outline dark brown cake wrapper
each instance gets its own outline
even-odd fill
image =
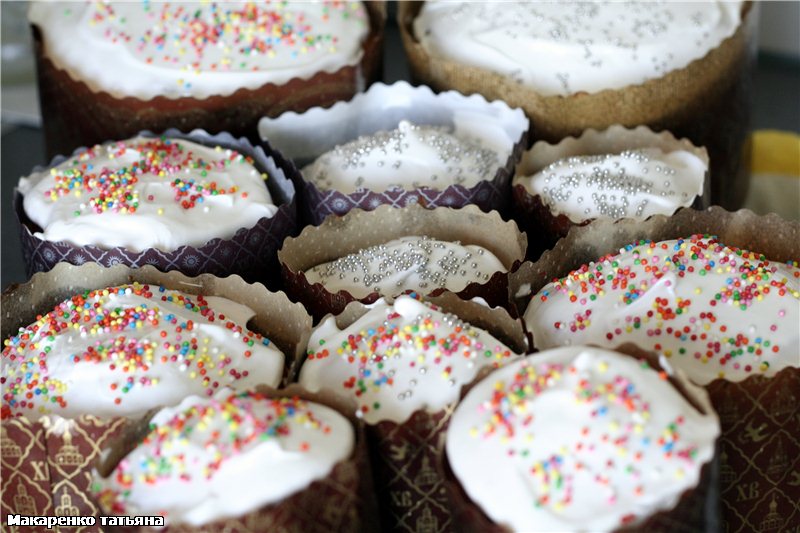
[[[298,237],[286,239],[278,255],[287,292],[293,298],[305,304],[307,309],[318,319],[329,313],[336,314],[342,312],[348,303],[357,299],[344,289],[333,294],[320,283],[309,284],[303,272],[320,264],[334,260],[367,247],[384,243],[390,240],[410,235],[423,235],[445,241],[459,241],[463,244],[473,244],[482,246],[495,254],[510,272],[524,260],[527,240],[513,222],[504,222],[497,212],[484,213],[475,206],[467,206],[461,209],[441,208],[430,210],[415,205],[400,209],[382,206],[373,211],[354,210],[342,217],[330,217],[319,227],[307,226]],[[457,294],[465,299],[480,297],[492,306],[509,307],[507,297],[508,273],[496,272],[484,283],[471,283]],[[371,303],[381,297],[376,291],[357,301]],[[438,288],[429,293],[435,296],[445,289]]]
[[[632,533],[638,531],[673,533],[715,533],[719,531],[720,520],[719,497],[719,442],[714,457],[702,466],[698,484],[684,492],[673,508],[657,512],[642,522],[633,526],[624,526],[614,531],[618,533]],[[467,533],[512,533],[509,528],[501,524],[494,523],[467,494],[453,472],[445,453],[442,459],[442,470],[445,481],[445,486],[456,531]],[[668,375],[669,381],[693,407],[702,412],[708,412],[712,409],[708,398],[689,389],[686,376]],[[651,367],[662,370],[657,354],[645,351],[630,343],[617,347],[616,351],[647,362]],[[462,390],[462,399],[479,380]]]
[[[296,185],[303,199],[303,217],[307,223],[318,225],[328,216],[343,215],[353,209],[373,210],[382,205],[401,207],[418,204],[429,208],[442,207],[460,207],[472,204],[487,212],[493,210],[504,212],[509,200],[509,185],[515,166],[527,144],[529,123],[522,112],[499,101],[488,102],[480,95],[465,96],[453,91],[436,95],[427,87],[413,87],[402,81],[391,85],[375,84],[367,92],[356,96],[348,102],[340,102],[329,109],[312,109],[303,114],[287,113],[275,119],[264,118],[259,125],[261,137],[271,142],[301,167],[334,148],[362,136],[395,129],[401,120],[408,120],[415,124],[442,126],[452,126],[458,112],[469,112],[503,128],[514,142],[508,157],[491,180],[484,180],[471,187],[455,184],[442,190],[427,185],[414,189],[396,189],[384,191],[362,190],[350,193],[321,189],[313,182],[304,180]]]
[[[308,79],[294,78],[281,85],[267,84],[253,90],[241,89],[230,95],[201,98],[184,97],[175,99],[160,96],[147,100],[131,97],[117,98],[105,92],[95,92],[83,81],[73,79],[67,72],[56,67],[46,56],[43,39],[37,26],[33,26],[39,93],[47,151],[50,156],[70,152],[76,147],[94,145],[108,139],[125,139],[144,129],[161,131],[174,126],[186,131],[199,128],[214,132],[229,132],[238,137],[245,136],[257,142],[257,123],[262,116],[276,116],[286,111],[302,111],[317,106],[329,106],[338,101],[348,99],[382,77],[382,59],[386,6],[383,1],[366,1],[371,30],[363,44],[363,56],[357,65],[344,67],[332,73],[318,72]]]
[[[754,531],[792,531],[800,522],[800,367],[790,367],[782,370],[773,377],[752,376],[741,382],[734,382],[718,379],[706,386],[722,422],[720,489],[722,500],[723,531],[727,533],[748,533]]]
[[[750,123],[756,50],[757,2],[748,2],[743,6],[742,22],[736,32],[703,57],[660,78],[646,81],[642,84],[592,93],[581,92],[568,96],[542,96],[534,90],[498,73],[429,55],[415,37],[412,25],[424,2],[400,2],[398,9],[398,22],[413,78],[438,90],[455,89],[465,94],[479,93],[490,99],[501,99],[524,110],[534,125],[534,140],[558,141],[570,135],[578,135],[587,128],[604,129],[615,122],[630,127],[645,123],[655,131],[668,130],[707,148],[711,156],[711,202],[730,208],[739,208],[744,201],[748,188],[750,147],[747,139]]]
[[[578,137],[568,137],[555,144],[539,141],[523,155],[515,174],[519,178],[532,176],[550,164],[563,158],[580,155],[600,155],[620,152],[624,150],[653,147],[667,152],[685,150],[700,158],[708,168],[710,162],[707,151],[701,147],[696,147],[687,139],[677,139],[668,131],[656,133],[644,126],[629,129],[619,125],[614,125],[603,131],[588,129]],[[553,214],[538,195],[533,195],[520,183],[514,183],[512,191],[511,213],[520,228],[528,235],[529,243],[527,257],[535,262],[544,250],[552,248],[558,240],[566,236],[571,228],[588,224],[592,219],[577,223],[564,214]],[[708,169],[706,170],[701,196],[695,198],[691,208],[704,209],[710,207],[710,182]]]
[[[190,276],[206,273],[222,276],[237,274],[249,281],[261,281],[277,288],[279,277],[276,253],[286,236],[295,234],[297,227],[297,209],[293,182],[298,172],[292,163],[267,145],[253,147],[245,138],[236,139],[227,133],[213,135],[197,130],[187,134],[171,128],[160,135],[145,131],[134,134],[149,137],[164,136],[192,141],[203,145],[230,148],[253,158],[255,167],[269,176],[265,183],[278,210],[272,217],[260,219],[253,227],[239,229],[232,238],[215,238],[200,246],[182,246],[170,252],[152,248],[136,252],[119,247],[108,248],[92,245],[79,246],[66,242],[47,241],[33,234],[39,230],[26,214],[23,207],[23,195],[15,191],[14,206],[20,226],[23,255],[28,276],[50,269],[61,261],[77,265],[93,262],[109,267],[120,264],[138,268],[149,264],[163,271],[178,270]],[[48,166],[53,167],[70,158],[58,155]]]
[[[797,401],[800,377],[800,354],[797,354],[798,366],[784,369],[771,379],[756,374],[740,382],[716,380],[706,386],[721,420],[720,489],[724,530],[728,532],[759,531],[762,526],[778,525],[776,531],[785,529],[800,519],[800,478],[794,475],[800,466],[800,411]],[[800,222],[784,220],[774,214],[759,216],[746,209],[731,213],[716,206],[704,211],[685,209],[670,217],[656,216],[642,223],[627,221],[617,223],[597,220],[586,226],[574,229],[551,250],[544,253],[537,262],[524,264],[509,277],[510,295],[521,314],[531,297],[553,279],[564,277],[572,271],[607,254],[615,254],[624,246],[642,239],[658,241],[687,237],[697,233],[715,235],[724,244],[760,253],[773,262],[797,261],[800,256]]]
[[[91,468],[103,448],[117,436],[126,423],[125,418],[101,419],[87,415],[70,420],[57,416],[45,416],[35,422],[23,418],[5,419],[0,422],[2,437],[2,521],[7,523],[9,513],[30,516],[98,516],[99,510],[89,495],[91,483]],[[98,523],[93,526],[70,528],[70,531],[91,532],[102,531]]]
[[[279,502],[264,506],[239,518],[222,519],[197,527],[181,524],[172,525],[157,531],[166,531],[170,533],[198,533],[202,532],[249,533],[277,532],[286,533],[324,533],[331,532],[356,533],[379,530],[374,489],[372,483],[371,468],[364,425],[352,415],[353,411],[338,399],[325,394],[311,393],[294,384],[284,389],[256,388],[257,392],[272,398],[293,397],[325,405],[337,411],[353,423],[356,437],[352,456],[336,464],[328,476],[313,482],[306,488],[287,497]],[[101,475],[108,476],[118,462],[127,455],[148,432],[148,426],[151,416],[146,416],[143,420],[131,423],[121,431],[116,442],[112,442],[105,461],[98,462],[97,469]],[[149,528],[111,527],[108,531],[154,531]]]
[[[414,412],[409,419],[399,424],[391,421],[383,421],[373,425],[365,425],[373,465],[376,492],[380,507],[382,531],[442,533],[456,531],[452,522],[444,485],[441,467],[446,430],[455,407],[455,403],[435,412],[421,410]],[[446,291],[437,296],[424,298],[445,312],[452,313],[471,325],[486,330],[516,353],[525,353],[528,348],[520,320],[512,319],[505,309],[487,307],[475,302],[462,300],[454,293]],[[336,318],[337,326],[344,329],[367,312],[368,308],[360,302],[351,302]],[[475,382],[492,370],[490,366],[478,372]]]

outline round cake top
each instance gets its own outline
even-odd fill
[[[673,366],[683,369],[693,381],[704,385],[718,378],[739,381],[753,374],[773,376],[783,368],[800,365],[800,269],[795,265],[773,263],[760,254],[727,246],[710,236],[694,235],[688,238],[658,242],[644,240],[625,247],[617,254],[604,256],[547,285],[532,298],[524,317],[539,349],[575,344],[591,344],[613,347],[629,342],[667,356]]]
[[[320,283],[332,294],[344,289],[357,299],[363,298],[374,292],[391,297],[410,290],[425,294],[441,288],[456,292],[463,290],[470,283],[486,283],[495,272],[507,272],[506,268],[492,252],[478,245],[463,245],[459,242],[442,241],[424,236],[407,236],[378,245],[368,247],[330,262],[318,265],[304,272],[308,283]]]
[[[475,125],[457,121],[452,129],[445,126],[415,125],[403,119],[396,129],[359,137],[320,156],[311,164],[301,170],[304,178],[324,190],[334,190],[349,194],[364,189],[379,192],[401,189],[410,190],[426,187],[443,190],[452,185],[471,187],[482,181],[493,180],[499,168],[503,167],[510,153],[510,144],[501,142],[508,136],[502,131],[489,131],[480,136],[474,134]],[[489,139],[494,135],[496,140]]]
[[[253,227],[259,219],[272,216],[278,211],[264,182],[269,176],[258,171],[250,157],[231,149],[205,146],[187,140],[137,137],[132,139],[100,145],[81,151],[53,168],[35,173],[19,181],[19,188],[24,196],[23,205],[26,215],[43,230],[36,236],[51,241],[65,241],[78,246],[95,245],[104,248],[122,247],[137,252],[150,248],[171,251],[183,245],[200,246],[215,238],[232,238],[239,229]]]
[[[277,386],[282,378],[285,357],[267,338],[246,328],[247,321],[255,315],[251,309],[225,298],[187,294],[160,286],[135,283],[75,294],[4,342],[0,380],[2,387],[2,418],[21,416],[34,420],[45,414],[56,414],[68,418],[89,414],[105,418],[119,416],[138,417],[155,407],[176,404],[190,394],[212,395],[219,387],[228,386],[243,390],[261,384]]]
[[[678,208],[691,206],[695,198],[702,195],[707,168],[706,164],[697,156],[685,150],[677,150],[666,153],[659,148],[643,148],[627,150],[613,154],[576,156],[565,157],[550,164],[532,176],[515,176],[514,184],[522,184],[531,196],[539,196],[543,204],[548,207],[553,215],[563,214],[575,223],[598,218],[633,218],[643,220],[656,214],[673,215]]]
[[[741,20],[742,2],[572,2],[450,2],[434,1],[425,3],[413,24],[414,34],[419,42],[431,55],[498,73],[533,89],[543,96],[570,95],[582,92],[594,93],[607,89],[618,89],[661,77],[702,57],[736,32]]]
[[[145,2],[33,2],[29,14],[30,21],[40,28],[46,57],[77,80],[84,82],[94,91],[106,92],[117,98],[130,97],[149,99],[159,96],[204,98],[214,95],[229,95],[240,89],[256,89],[268,83],[280,85],[294,78],[308,79],[318,72],[333,72],[343,67],[357,64],[363,54],[361,44],[369,31],[369,17],[361,2],[326,1],[322,2]]]
[[[141,443],[121,461],[107,478],[94,477],[94,493],[103,507],[114,514],[131,515],[163,515],[167,524],[188,524],[196,526],[231,517],[243,516],[263,506],[278,502],[329,475],[335,465],[353,455],[355,437],[352,424],[341,414],[326,406],[294,398],[271,399],[257,393],[221,391],[213,398],[188,397],[177,407],[161,409],[151,420],[150,431]]]
[[[460,320],[457,316],[443,312],[434,305],[406,296],[399,296],[392,305],[378,299],[368,312],[343,330],[339,328],[334,317],[329,316],[314,330],[309,342],[308,357],[301,369],[299,383],[310,391],[325,390],[355,401],[358,405],[356,415],[373,425],[383,421],[402,423],[418,410],[436,412],[457,401],[462,387],[473,381],[482,367],[502,365],[518,356],[490,334]]]
[[[703,413],[668,382],[666,373],[632,357],[597,348],[574,346],[541,352],[501,368],[474,386],[455,410],[447,434],[446,455],[453,472],[468,496],[495,522],[517,531],[612,531],[627,525],[635,525],[660,510],[671,510],[685,491],[698,485],[702,466],[713,458],[720,425],[703,389],[684,383]]]

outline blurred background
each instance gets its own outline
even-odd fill
[[[755,153],[750,191],[745,206],[759,213],[777,212],[786,218],[800,219],[800,91],[800,1],[772,2],[760,2],[758,66],[755,77],[755,95],[753,119]],[[26,279],[17,236],[17,225],[11,206],[14,187],[19,177],[29,174],[34,166],[46,164],[38,107],[34,62],[29,29],[26,18],[27,2],[2,0],[0,4],[2,55],[0,101],[1,105],[0,166],[2,233],[0,288]],[[384,81],[388,83],[409,78],[407,65],[395,19],[395,6],[392,2],[389,7],[384,60]]]

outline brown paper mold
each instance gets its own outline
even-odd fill
[[[357,299],[347,291],[330,292],[320,283],[309,284],[303,272],[315,266],[356,252],[364,248],[406,236],[426,236],[444,241],[459,241],[463,244],[480,245],[494,253],[510,272],[516,268],[524,258],[527,240],[513,222],[504,222],[496,212],[484,213],[475,206],[469,206],[459,209],[447,208],[425,209],[417,204],[399,209],[384,205],[373,211],[353,210],[343,217],[330,217],[319,227],[307,226],[297,238],[287,238],[278,255],[287,292],[293,298],[303,303],[317,319],[328,313],[338,314],[350,302]],[[484,284],[471,283],[457,294],[463,298],[483,297],[491,306],[507,307],[507,273],[496,272]],[[376,291],[357,301],[371,303],[381,297]],[[439,294],[444,289],[434,289],[431,294]]]
[[[677,139],[668,131],[656,133],[645,126],[631,128],[615,125],[601,131],[589,129],[577,137],[568,137],[555,144],[539,141],[529,150],[524,153],[516,169],[512,193],[512,217],[529,238],[528,257],[534,261],[546,249],[551,248],[561,238],[565,237],[572,227],[589,224],[591,219],[578,223],[573,221],[564,213],[554,214],[538,195],[533,194],[521,180],[536,174],[549,165],[561,159],[576,156],[614,154],[627,150],[650,148],[659,148],[665,153],[684,150],[698,157],[708,167],[710,162],[706,148],[694,146],[688,139]],[[709,205],[709,177],[706,169],[701,196],[696,197],[691,206],[697,209],[706,209]]]
[[[631,533],[637,531],[688,533],[705,532],[715,532],[720,530],[720,507],[719,474],[720,466],[718,441],[716,453],[713,458],[702,466],[699,480],[696,486],[685,491],[673,508],[658,511],[634,527],[619,527],[614,533]],[[443,475],[456,531],[468,533],[511,533],[511,529],[504,525],[493,522],[477,504],[470,498],[453,472],[445,453],[442,461]],[[691,385],[682,373],[668,375],[667,379],[695,409],[705,414],[713,410],[708,395],[696,386]],[[652,367],[660,371],[664,370],[656,353],[644,351],[632,344],[626,344],[619,347],[614,351],[645,361]],[[465,390],[461,392],[463,398],[469,390]],[[482,379],[492,379],[490,374]]]
[[[162,131],[174,126],[186,131],[200,128],[213,132],[229,132],[237,137],[245,136],[256,141],[258,120],[264,116],[276,116],[286,111],[302,111],[316,106],[327,107],[338,101],[348,99],[382,77],[382,60],[386,7],[384,1],[366,1],[370,22],[370,31],[363,44],[363,57],[357,65],[344,67],[333,72],[318,72],[308,79],[294,78],[282,85],[266,84],[255,90],[241,89],[227,96],[169,98],[160,96],[147,100],[131,97],[117,98],[106,92],[94,92],[84,81],[74,79],[65,71],[58,68],[48,58],[39,28],[32,25],[35,48],[39,93],[47,150],[50,156],[70,152],[77,147],[94,145],[108,139],[124,139],[142,130]]]
[[[452,127],[459,120],[479,121],[500,131],[508,138],[509,155],[492,179],[468,187],[458,184],[448,186],[443,190],[424,184],[414,190],[396,189],[382,191],[365,189],[349,194],[333,190],[323,190],[309,180],[296,184],[303,199],[303,215],[306,221],[316,225],[331,215],[342,215],[355,208],[372,210],[381,205],[400,207],[419,203],[427,207],[459,207],[470,204],[478,205],[483,211],[504,210],[509,199],[509,183],[516,164],[527,143],[529,124],[523,113],[500,101],[488,101],[479,95],[465,96],[454,91],[435,94],[427,87],[413,87],[404,81],[390,85],[376,84],[367,91],[346,102],[340,102],[328,109],[313,108],[301,114],[289,112],[275,118],[264,118],[258,126],[261,138],[269,141],[301,168],[323,154],[360,136],[396,129],[401,121],[406,120],[414,124]]]
[[[48,270],[61,261],[77,265],[93,262],[109,267],[119,264],[135,267],[150,265],[163,271],[178,270],[190,276],[206,273],[222,276],[237,274],[249,281],[264,281],[274,287],[279,280],[276,253],[286,236],[294,234],[297,228],[297,211],[294,182],[298,173],[293,164],[267,144],[254,147],[244,138],[237,139],[226,133],[211,135],[201,130],[185,133],[170,128],[162,134],[167,137],[186,140],[207,146],[219,146],[232,149],[253,158],[255,167],[268,175],[266,185],[278,210],[272,217],[259,219],[253,227],[239,229],[230,239],[215,238],[200,246],[182,246],[170,252],[152,248],[136,252],[119,247],[107,248],[93,245],[79,246],[66,242],[46,241],[35,234],[40,230],[28,217],[24,211],[21,194],[15,190],[14,206],[20,226],[23,255],[28,275]],[[59,156],[51,161],[49,168],[65,162],[69,157]],[[157,137],[151,132],[145,131],[137,134],[146,137]]]
[[[72,420],[53,415],[34,422],[24,418],[4,419],[1,424],[2,468],[2,513],[30,515],[97,515],[97,508],[88,495],[91,465],[107,442],[117,434],[126,421],[122,418],[104,419],[88,415]],[[311,327],[311,319],[301,306],[290,302],[284,294],[268,292],[262,285],[247,284],[237,276],[218,278],[208,274],[191,278],[177,272],[163,273],[151,267],[132,269],[122,266],[107,268],[94,264],[79,266],[60,264],[49,272],[36,274],[26,283],[9,287],[2,295],[2,338],[6,339],[17,333],[18,329],[34,322],[37,316],[53,309],[60,302],[81,291],[130,283],[157,284],[187,292],[226,297],[249,307],[257,313],[247,326],[268,336],[286,355],[284,376],[294,375],[297,362],[305,352]]]
[[[732,532],[752,531],[769,526],[783,531],[800,516],[800,481],[794,473],[800,469],[800,409],[798,405],[800,378],[800,352],[797,352],[797,366],[786,368],[771,378],[755,375],[738,382],[719,379],[707,385],[714,407],[720,415],[722,430],[720,460],[720,487],[723,529]],[[510,294],[522,315],[532,293],[536,294],[547,283],[607,254],[617,253],[623,246],[641,239],[659,241],[684,237],[697,233],[716,235],[722,243],[760,253],[773,262],[786,262],[800,259],[800,222],[784,220],[774,214],[760,216],[746,210],[729,212],[717,206],[704,211],[685,209],[671,217],[657,216],[642,223],[595,221],[584,227],[574,229],[550,251],[545,252],[537,262],[524,264],[510,276]]]
[[[413,29],[413,21],[422,8],[422,2],[400,2],[398,10],[398,23],[414,79],[437,90],[455,89],[465,94],[479,93],[490,99],[501,99],[524,110],[534,125],[533,140],[556,142],[565,137],[578,135],[587,128],[604,129],[615,123],[630,127],[645,124],[655,131],[669,130],[679,137],[688,137],[695,145],[707,147],[711,158],[711,202],[734,209],[741,206],[746,196],[749,179],[749,145],[747,141],[752,100],[752,73],[754,68],[758,3],[748,2],[743,6],[743,21],[736,32],[705,56],[660,78],[651,80],[639,85],[593,93],[579,93],[569,96],[543,96],[511,79],[488,70],[465,65],[429,55],[416,39]]]
[[[441,469],[441,461],[447,427],[455,406],[455,402],[442,409],[434,411],[423,409],[414,412],[406,421],[399,423],[387,420],[365,426],[374,472],[374,484],[380,507],[382,531],[417,533],[421,531],[440,533],[458,531],[452,521]],[[528,350],[521,322],[512,318],[506,310],[463,300],[453,293],[447,291],[437,296],[424,298],[445,312],[453,314],[473,326],[487,331],[516,353],[522,354]],[[360,302],[352,302],[335,318],[338,329],[346,328],[368,312],[369,308]],[[487,367],[476,376],[476,381],[491,370]]]
[[[329,395],[306,391],[295,384],[283,389],[257,388],[255,392],[269,398],[293,398],[324,405],[333,409],[353,423],[356,437],[352,454],[349,458],[338,463],[327,476],[292,494],[279,502],[263,506],[240,517],[218,520],[196,527],[185,524],[167,525],[166,529],[112,527],[111,531],[166,531],[173,533],[223,532],[228,533],[257,533],[276,531],[288,533],[318,533],[333,532],[358,533],[379,530],[377,508],[373,485],[367,440],[363,423],[356,419],[347,403]],[[149,424],[152,415],[135,422],[128,422],[121,430],[115,440],[111,440],[101,459],[96,462],[95,476],[106,477],[110,475],[117,464],[139,444],[150,431]],[[114,514],[101,503],[97,506],[107,514]]]

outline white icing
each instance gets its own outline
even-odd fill
[[[78,246],[95,245],[103,248],[122,247],[136,252],[151,248],[170,251],[183,245],[200,246],[214,238],[231,238],[239,229],[253,227],[259,219],[272,216],[278,211],[264,183],[264,177],[245,156],[229,149],[209,147],[185,140],[138,138],[98,145],[66,160],[55,168],[35,173],[19,181],[19,189],[24,196],[23,208],[28,217],[43,230],[35,236],[54,242],[65,241]],[[106,209],[95,207],[102,194],[111,194],[114,203]],[[194,185],[203,187],[203,191],[187,190],[188,196],[179,196],[179,189],[193,181]],[[223,194],[210,194],[212,182]],[[193,204],[184,204],[192,195],[200,196]],[[163,142],[171,152],[158,152]],[[131,199],[124,200],[120,193],[131,194]],[[154,152],[167,155],[153,157]],[[182,180],[182,184],[174,185],[175,180]]]
[[[420,44],[432,55],[496,72],[533,89],[545,96],[574,94],[580,92],[594,93],[607,89],[618,89],[661,77],[704,56],[734,33],[740,24],[742,2],[573,2],[454,2],[432,1],[424,4],[413,25],[414,33]]]
[[[229,95],[242,88],[255,89],[269,83],[281,85],[294,78],[308,79],[318,72],[333,72],[343,67],[357,64],[363,54],[361,44],[370,29],[365,7],[359,2],[140,2],[125,2],[33,2],[29,14],[30,21],[41,29],[45,55],[57,66],[96,91],[104,91],[118,98],[130,96],[142,99],[164,96],[170,98],[188,97],[203,98],[214,95]]]
[[[564,214],[573,222],[577,223],[596,218],[634,218],[642,220],[657,214],[672,215],[678,208],[691,206],[697,196],[702,196],[707,166],[699,157],[685,150],[677,150],[666,153],[659,148],[643,148],[624,151],[616,154],[572,156],[557,160],[531,176],[515,176],[513,185],[522,184],[531,196],[538,196],[554,215]]]
[[[458,242],[441,241],[424,236],[407,236],[363,249],[336,260],[318,265],[306,271],[305,276],[309,283],[320,283],[330,292],[347,291],[356,298],[363,298],[376,291],[382,296],[394,296],[410,290],[425,294],[441,287],[457,293],[471,283],[486,283],[495,272],[508,272],[501,261],[490,251],[478,245],[463,245]]]
[[[246,393],[237,396],[229,391],[221,391],[213,398],[188,397],[177,407],[163,409],[152,418],[153,429],[148,438],[123,459],[107,478],[95,477],[100,501],[120,513],[135,516],[164,514],[167,524],[186,524],[198,526],[229,517],[241,517],[266,505],[277,503],[329,475],[335,465],[352,454],[355,439],[352,424],[338,412],[320,404],[286,399],[281,402]],[[130,485],[123,483],[129,475]]]
[[[684,383],[707,414],[698,411],[668,382],[660,379],[658,372],[632,358],[607,350],[578,346],[541,352],[497,370],[473,387],[455,410],[447,434],[446,455],[453,472],[469,497],[495,522],[517,531],[613,531],[625,524],[634,525],[656,512],[673,508],[685,490],[697,486],[702,465],[712,459],[721,426],[703,390]]]
[[[462,115],[462,120],[456,121],[453,129],[443,126],[415,125],[403,119],[396,129],[359,137],[322,155],[302,170],[303,177],[321,189],[332,189],[348,194],[364,189],[379,192],[397,189],[409,190],[426,187],[442,190],[455,184],[471,188],[481,181],[493,180],[497,171],[503,165],[510,154],[510,144],[499,142],[505,135],[496,128],[487,135],[476,134],[477,125]]]
[[[379,299],[366,314],[344,329],[339,329],[333,316],[324,319],[310,336],[308,358],[300,369],[299,384],[311,391],[325,390],[355,401],[358,405],[356,414],[369,424],[389,421],[401,424],[419,409],[436,412],[457,401],[462,387],[473,381],[481,368],[501,365],[520,357],[488,333],[460,320],[454,315],[444,313],[433,306],[407,296],[401,296],[391,305]]]
[[[753,374],[773,376],[785,367],[800,367],[800,268],[763,260],[756,254],[727,247],[700,235],[681,241],[671,240],[651,245],[647,243],[626,247],[617,255],[604,257],[544,287],[532,298],[524,317],[537,348],[542,349],[573,344],[590,344],[613,347],[629,342],[668,356],[671,365],[684,371],[695,383],[706,384],[720,377],[737,382]]]
[[[174,405],[190,394],[211,395],[218,387],[231,386],[241,390],[264,384],[276,387],[282,379],[284,355],[266,339],[246,329],[246,323],[255,313],[247,307],[222,297],[200,297],[158,287],[134,284],[76,295],[6,341],[2,355],[3,413],[33,419],[52,413],[68,418],[89,414],[104,418],[117,416],[138,417],[154,407]]]

